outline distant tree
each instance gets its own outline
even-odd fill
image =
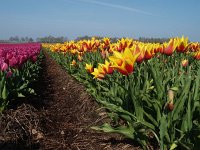
[[[37,42],[48,43],[61,43],[66,42],[64,41],[68,38],[62,36],[60,37],[55,37],[50,35],[46,37],[41,37],[36,39]]]
[[[11,37],[10,36],[9,41],[13,41],[13,37]]]
[[[0,43],[9,43],[9,40],[0,40]]]
[[[11,42],[20,42],[20,38],[17,36],[13,36],[15,37],[10,37],[9,40]]]
[[[84,35],[86,36],[81,36],[76,38],[75,41],[86,40],[90,40],[94,37],[96,37],[94,38],[100,40],[104,38],[105,37],[98,36],[90,36]],[[120,38],[116,37],[112,37],[110,38],[111,42],[118,42],[116,41]]]
[[[25,39],[24,42],[29,42],[29,38],[27,37],[23,38]]]
[[[25,42],[25,38],[23,36],[21,39],[22,42]]]
[[[29,42],[34,42],[33,38],[29,38]]]
[[[18,43],[23,42],[21,43],[26,42],[34,42],[33,38],[29,37],[25,36],[27,37],[23,37],[19,38],[18,36],[13,36],[15,37],[10,37],[8,41],[9,42],[13,42]]]
[[[80,36],[75,39],[75,41],[86,40],[91,40],[92,37],[86,35],[84,36]]]

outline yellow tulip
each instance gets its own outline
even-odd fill
[[[101,79],[105,78],[105,74],[104,70],[100,67],[96,68],[94,68],[94,72],[90,73],[95,76],[94,77],[94,78]]]
[[[85,69],[86,69],[88,73],[92,73],[94,70],[94,69],[91,63],[89,64],[86,63]]]

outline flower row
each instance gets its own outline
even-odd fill
[[[34,91],[30,85],[37,80],[39,74],[40,64],[40,60],[38,61],[40,58],[41,43],[27,43],[25,44],[0,44],[0,112],[4,110],[6,106],[10,103],[10,100],[14,100],[19,97],[23,97],[27,95],[35,93],[34,92]]]
[[[28,60],[30,60],[34,62],[37,60],[37,57],[40,52],[41,47],[42,46],[38,43],[31,44],[33,43],[29,44],[0,44],[0,69],[1,71],[5,71],[8,70],[9,67],[17,68],[21,66]]]
[[[134,65],[136,61],[139,64],[146,60],[149,60],[154,57],[159,57],[163,54],[169,56],[176,52],[181,53],[192,56],[195,60],[200,60],[200,43],[189,42],[187,38],[183,37],[181,38],[173,38],[166,42],[162,44],[158,43],[144,43],[130,39],[126,38],[126,39],[122,38],[115,43],[111,43],[109,38],[105,38],[101,40],[98,40],[94,38],[91,40],[82,40],[77,42],[71,41],[67,42],[63,44],[43,44],[43,47],[49,48],[54,52],[68,53],[72,54],[77,55],[78,61],[82,61],[84,53],[89,53],[99,51],[104,59],[107,59],[104,64],[99,64],[95,69],[92,63],[88,63],[85,68],[89,72],[94,75],[94,78],[98,78],[100,79],[104,78],[106,74],[111,74],[113,69],[118,70],[121,74],[126,75],[131,74],[134,70]],[[187,64],[189,60],[183,60],[182,64]],[[72,65],[76,65],[76,60],[72,60]]]

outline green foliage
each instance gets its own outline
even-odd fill
[[[113,113],[115,117],[111,117],[116,121],[123,120],[124,124],[117,123],[119,124],[116,126],[112,126],[106,123],[99,127],[93,127],[93,129],[100,130],[107,132],[114,132],[122,134],[127,137],[138,141],[145,150],[149,142],[148,140],[149,135],[154,135],[154,139],[157,140],[158,144],[162,150],[179,148],[182,149],[197,149],[200,142],[200,72],[200,61],[194,60],[191,56],[175,52],[171,57],[163,55],[144,62],[141,64],[135,65],[135,72],[127,76],[124,76],[119,73],[114,71],[113,75],[107,75],[104,80],[93,79],[91,75],[87,73],[84,68],[86,63],[92,63],[96,67],[98,63],[102,63],[104,61],[98,52],[94,53],[90,53],[83,56],[83,61],[78,61],[77,56],[70,54],[64,55],[60,53],[55,53],[49,52],[55,60],[78,80],[84,83],[88,89],[87,90],[94,96],[98,103],[99,103],[109,110],[109,112]],[[182,59],[188,59],[190,64],[184,68],[181,64]],[[72,60],[76,60],[78,66],[71,66],[70,64]],[[173,99],[172,101],[168,93],[170,89],[173,94]]]

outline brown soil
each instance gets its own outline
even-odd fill
[[[130,140],[125,139],[121,136],[116,134],[110,134],[94,131],[89,127],[102,124],[104,120],[109,121],[104,110],[100,109],[93,98],[87,93],[83,85],[82,85],[76,81],[62,69],[60,67],[56,62],[45,53],[46,59],[44,59],[42,66],[43,68],[39,82],[35,85],[38,95],[29,97],[24,100],[22,104],[18,103],[10,106],[10,108],[0,115],[0,149],[8,150],[17,149],[25,149],[58,150],[98,150],[124,150],[141,149],[138,145]]]

